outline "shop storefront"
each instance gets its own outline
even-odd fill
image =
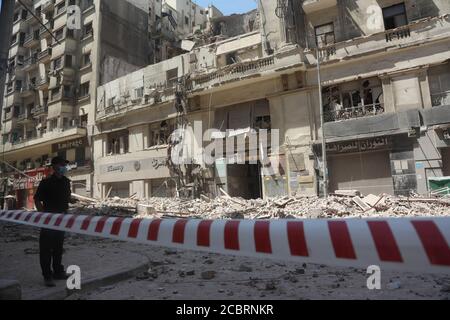
[[[371,139],[345,142],[331,143],[327,145],[330,186],[330,192],[343,189],[358,190],[364,194],[378,194],[383,193],[394,194],[394,186],[391,168],[390,151],[392,147],[392,141],[387,137],[382,137]]]
[[[52,170],[51,168],[44,167],[33,170],[27,171],[25,173],[29,178],[23,175],[15,174],[13,180],[13,192],[16,197],[16,209],[25,208],[30,210],[34,209],[34,195],[40,182],[45,178],[51,174]]]

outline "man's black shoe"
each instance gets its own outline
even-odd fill
[[[56,285],[54,281],[52,281],[54,280],[50,278],[46,278],[45,280],[44,278],[44,283],[46,287],[55,287]]]
[[[67,280],[69,277],[70,276],[65,273],[57,273],[59,274],[54,274],[53,277],[53,279],[58,280]]]

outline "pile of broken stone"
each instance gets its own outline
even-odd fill
[[[199,199],[165,198],[151,198],[147,200],[141,200],[134,198],[121,199],[116,197],[104,200],[99,200],[87,198],[81,199],[76,206],[72,207],[70,211],[76,214],[118,216],[140,218],[186,218],[209,219],[307,219],[330,218],[368,218],[387,217],[450,216],[450,198],[426,198],[417,196],[405,197],[396,197],[388,195],[371,195],[362,196],[358,191],[341,191],[334,194],[325,199],[315,196],[281,197],[269,199],[244,200],[244,199],[231,197],[225,193],[224,195],[213,199],[203,196]]]

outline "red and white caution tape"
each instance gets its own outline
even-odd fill
[[[268,221],[238,220],[198,220],[140,219],[74,215],[67,215],[19,211],[0,211],[0,220],[14,223],[87,235],[173,248],[243,256],[295,261],[302,263],[312,263],[339,266],[366,268],[371,265],[379,266],[383,269],[431,273],[450,273],[450,218],[384,219],[314,220],[274,220]]]

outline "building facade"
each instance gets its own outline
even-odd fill
[[[81,87],[89,77],[90,97],[86,100],[77,98],[73,112],[80,118],[87,113],[87,128],[64,129],[66,124],[76,123],[60,102],[39,122],[31,122],[26,115],[30,95],[20,86],[10,85],[15,79],[8,79],[3,128],[3,158],[8,162],[63,153],[69,158],[81,158],[83,145],[91,161],[90,192],[98,198],[135,196],[139,198],[204,194],[212,197],[225,193],[246,198],[273,197],[283,195],[314,195],[322,193],[323,179],[321,142],[325,131],[330,192],[342,189],[358,190],[364,193],[406,195],[411,193],[428,194],[430,179],[450,176],[450,49],[450,4],[444,0],[305,0],[261,1],[257,11],[242,15],[223,16],[214,7],[198,11],[189,1],[151,2],[147,14],[148,48],[119,52],[114,36],[139,31],[132,29],[112,33],[106,26],[120,21],[110,13],[123,11],[100,3],[94,17],[104,23],[94,29],[94,39],[101,39],[95,50],[98,63],[92,62],[93,74],[82,79],[82,67],[73,74]],[[40,123],[61,129],[51,137],[52,131],[44,133],[44,140],[36,144],[25,138],[33,135],[29,128],[38,129]],[[23,36],[24,49],[10,47],[15,57],[21,49],[24,55],[32,54],[30,37]],[[174,149],[183,154],[186,164],[174,164]],[[180,21],[193,28],[189,32],[180,30]],[[320,95],[323,101],[324,129],[320,115]],[[31,69],[24,64],[27,83]],[[148,62],[137,54],[146,50]],[[71,75],[70,70],[62,73],[62,79]],[[321,92],[319,92],[318,68],[321,76]],[[45,90],[39,90],[39,97],[45,97]],[[23,107],[15,111],[7,105]],[[186,13],[192,9],[199,17]],[[31,150],[36,150],[36,157],[31,157]],[[56,49],[52,47],[50,63]],[[39,63],[39,70],[45,67],[45,63]],[[23,33],[29,32],[26,23]],[[47,87],[53,88],[50,78]],[[75,176],[74,181],[84,180]]]
[[[447,1],[399,0],[371,1],[293,0],[289,1],[260,1],[257,28],[248,30],[252,14],[240,19],[245,25],[238,28],[247,33],[225,37],[210,44],[196,46],[191,52],[144,69],[98,88],[104,96],[97,104],[97,118],[94,138],[95,180],[97,196],[126,195],[136,194],[142,198],[164,194],[168,196],[175,194],[176,183],[170,169],[164,166],[170,145],[167,141],[177,122],[175,78],[183,79],[187,104],[186,120],[191,128],[202,122],[203,134],[212,127],[223,133],[213,139],[236,144],[238,137],[263,130],[278,131],[279,148],[269,146],[267,156],[257,151],[255,165],[251,160],[248,143],[243,143],[245,163],[235,164],[233,159],[216,157],[215,165],[203,167],[204,194],[218,195],[223,190],[234,196],[252,198],[282,195],[312,195],[321,193],[323,176],[321,143],[322,135],[317,70],[317,58],[321,63],[322,93],[327,151],[329,186],[331,192],[341,189],[355,189],[365,193],[407,195],[411,193],[428,194],[429,178],[449,176],[449,145],[450,111],[448,94],[450,89],[450,32],[449,17],[450,5]],[[194,154],[201,154],[207,144],[204,137],[192,139]],[[267,157],[280,167],[269,174],[264,173]],[[236,18],[219,17],[222,28],[229,21],[237,22]]]

